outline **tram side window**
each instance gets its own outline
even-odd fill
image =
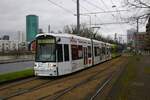
[[[63,60],[63,55],[62,48],[62,44],[57,44],[57,53],[58,57],[57,55],[58,61],[58,62],[62,62]]]
[[[102,53],[102,48],[99,48],[99,52],[101,56]]]
[[[102,54],[105,54],[105,47],[102,47]]]
[[[111,49],[107,48],[107,54],[109,54],[110,50]]]
[[[88,46],[88,57],[91,57],[91,46]]]
[[[95,56],[99,56],[100,54],[99,47],[94,47],[95,55]]]
[[[95,57],[97,55],[97,51],[95,46],[94,49]]]
[[[78,59],[82,59],[83,57],[83,53],[82,46],[80,44],[78,47]]]
[[[72,58],[72,60],[77,60],[78,58],[78,46],[76,45],[71,45]]]
[[[69,61],[69,46],[66,44],[64,44],[64,57],[65,61]]]
[[[106,50],[105,48],[106,51],[106,54],[108,54],[108,48],[106,46]]]
[[[97,56],[100,56],[100,49],[101,48],[97,47]]]

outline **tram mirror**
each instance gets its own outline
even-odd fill
[[[61,38],[56,38],[56,42],[60,42],[61,40]]]

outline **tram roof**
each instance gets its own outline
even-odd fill
[[[75,35],[66,33],[44,33],[40,34],[37,34],[36,37],[43,36],[43,35],[47,35],[57,37],[71,38],[73,38],[71,37],[84,40],[88,41],[92,41],[91,40],[90,38],[87,38]],[[104,43],[108,44],[106,45],[110,45],[112,44],[101,41],[95,40],[93,39],[94,42],[101,43],[99,42]]]

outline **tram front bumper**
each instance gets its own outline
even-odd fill
[[[34,70],[35,76],[57,76],[57,70]]]

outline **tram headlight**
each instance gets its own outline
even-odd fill
[[[34,68],[37,68],[38,66],[38,64],[34,64]]]
[[[53,66],[54,67],[56,67],[55,63]]]
[[[52,64],[48,64],[48,67],[51,68],[52,66]]]
[[[55,68],[56,66],[56,64],[48,64],[48,67],[51,68]]]

